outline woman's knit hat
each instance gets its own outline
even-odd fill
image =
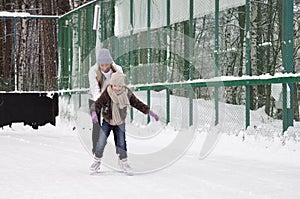
[[[125,76],[122,72],[118,71],[114,73],[113,73],[111,77],[110,82],[111,85],[120,86],[125,86]]]
[[[98,53],[97,60],[96,60],[98,65],[101,64],[110,64],[114,61],[113,60],[112,58],[109,50],[105,48],[101,48]]]

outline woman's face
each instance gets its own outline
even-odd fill
[[[111,64],[100,64],[100,68],[102,72],[103,71],[105,73],[106,73],[110,70],[111,66]]]
[[[113,85],[112,86],[113,91],[116,91],[117,92],[122,90],[123,86]]]

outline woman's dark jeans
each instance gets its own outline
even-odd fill
[[[102,158],[104,150],[105,147],[107,143],[107,139],[110,134],[111,131],[114,131],[117,139],[114,141],[116,141],[115,145],[116,144],[117,151],[119,154],[119,158],[122,159],[127,158],[127,150],[125,132],[125,123],[124,123],[120,125],[111,125],[103,119],[102,125],[100,131],[100,133],[96,148],[95,155],[96,157],[101,158]]]

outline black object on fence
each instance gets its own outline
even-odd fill
[[[44,125],[48,123],[55,125],[56,121],[56,116],[58,116],[58,94],[54,93],[48,94],[50,93],[0,93],[0,128],[7,125],[11,126],[13,122],[14,123],[19,122],[24,122],[24,125],[28,125],[32,126],[32,128],[36,129],[40,126]]]

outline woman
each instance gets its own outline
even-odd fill
[[[96,59],[96,64],[91,67],[89,71],[89,77],[90,93],[92,97],[89,101],[89,106],[91,107],[105,89],[109,82],[112,74],[116,72],[117,71],[123,72],[121,66],[115,64],[113,60],[109,50],[105,48],[101,48],[98,52],[97,61]],[[92,120],[93,124],[92,135],[92,141],[93,145],[92,148],[92,152],[94,155],[97,143],[99,136],[100,127],[99,122],[99,115],[96,114],[96,112],[91,112]],[[114,131],[114,133],[114,138],[116,142],[115,133]],[[118,155],[118,152],[116,148],[116,152]]]

